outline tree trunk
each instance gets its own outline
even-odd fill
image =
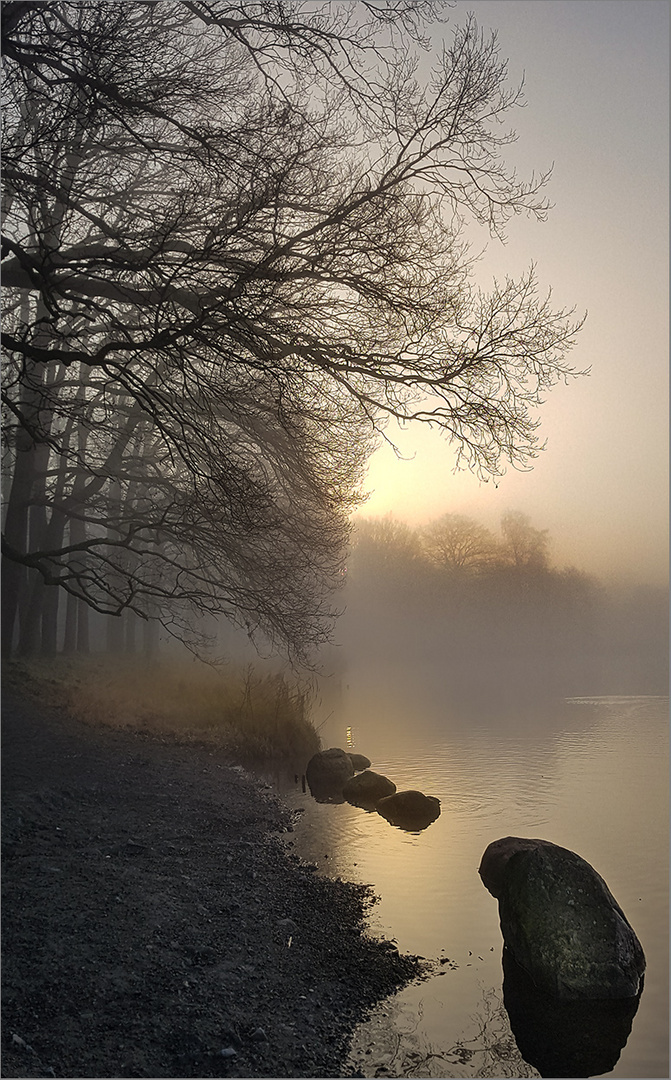
[[[136,650],[136,635],[137,617],[133,611],[126,611],[123,618],[125,634],[125,652],[130,655],[134,655]]]
[[[76,597],[69,593],[67,595],[65,625],[64,631],[63,652],[68,655],[74,654],[76,650],[77,638],[77,623],[78,619],[77,606],[79,602]]]
[[[26,398],[21,410],[27,424],[19,427],[16,438],[16,458],[5,523],[5,535],[8,545],[20,554],[26,554],[29,549],[29,507],[37,486],[41,486],[41,495],[46,494],[46,472],[51,451],[47,441],[37,442],[30,428],[44,436],[50,433],[53,413],[48,403],[48,390],[59,382],[64,369],[56,365],[53,371],[25,360],[21,386]],[[62,185],[58,195],[50,205],[49,196],[44,195],[35,211],[39,210],[32,222],[32,227],[40,236],[45,247],[50,250],[58,249],[67,210],[67,191],[73,182],[77,166],[84,158],[83,147],[85,139],[84,128],[77,115],[77,124],[65,156]],[[11,654],[16,634],[16,622],[26,598],[27,575],[22,565],[3,557],[2,622],[2,655]],[[36,306],[27,292],[21,302],[21,321],[26,325],[42,325],[34,341],[35,346],[48,346],[50,313],[39,293]],[[44,586],[43,582],[31,589],[29,618],[26,626],[21,628],[19,648],[35,652]],[[21,131],[31,131],[31,139],[35,139],[41,120],[38,109],[26,107],[22,112]],[[31,74],[28,79],[29,86],[34,87],[34,79]],[[5,201],[10,198],[11,185]]]
[[[89,626],[89,606],[83,600],[77,600],[77,652],[81,654],[88,655],[90,651]]]
[[[26,554],[28,549],[29,509],[35,471],[35,461],[36,447],[28,431],[22,428],[17,432],[14,468],[6,509],[4,533],[8,546],[21,555]],[[9,656],[13,648],[18,613],[27,587],[27,571],[25,566],[3,555],[2,560],[2,655]]]
[[[125,641],[124,614],[117,616],[108,616],[106,630],[106,637],[107,651],[116,655],[123,652]],[[114,480],[110,483],[109,496],[109,511],[108,522],[119,519],[121,496],[121,489],[118,481]],[[108,535],[112,540],[114,536],[112,529],[108,527]]]
[[[122,652],[124,647],[124,628],[122,616],[109,616],[107,620],[106,629],[106,637],[107,651],[113,654],[118,654]]]
[[[53,419],[53,400],[51,396],[62,380],[65,369],[59,364],[52,369],[41,369],[36,366],[28,371],[30,378],[25,387],[27,402],[23,412],[30,428],[22,428],[17,435],[17,448],[15,478],[21,473],[17,495],[17,507],[16,536],[19,541],[18,551],[22,554],[48,549],[49,537],[49,524],[47,516],[47,475],[52,451],[48,441]],[[10,590],[10,605],[7,611],[7,634],[13,638],[17,610],[21,622],[18,650],[21,655],[33,655],[39,652],[42,609],[45,596],[45,583],[38,571],[31,571],[28,577],[30,590],[23,589],[15,597]],[[43,321],[46,328],[49,313],[41,298],[37,303],[36,318]],[[49,330],[43,327],[37,338],[39,344],[48,344]],[[57,519],[54,540],[63,534]],[[24,509],[27,515],[27,533],[22,517]],[[13,481],[10,502],[16,485]]]
[[[43,655],[52,656],[58,652],[58,622],[61,593],[60,587],[56,585],[43,585],[41,641],[41,651]],[[59,506],[55,505],[52,511],[46,534],[46,550],[57,550],[63,545],[67,522],[67,518]],[[62,484],[59,477],[55,499],[59,500],[62,496]]]
[[[150,619],[143,623],[143,654],[146,659],[154,659],[158,653],[159,639],[159,624],[156,619]]]
[[[60,589],[56,586],[45,587],[42,604],[41,637],[41,656],[52,657],[56,655],[58,650],[58,618],[60,595]]]
[[[49,604],[52,617],[54,612],[54,599],[47,601],[47,594],[56,592],[55,588],[49,589],[38,570],[29,570],[28,578],[29,588],[25,593],[26,598],[20,609],[20,633],[17,653],[22,656],[36,656],[40,651],[44,629],[43,619],[45,604]],[[64,523],[52,512],[51,522],[47,523],[47,514],[45,505],[30,506],[29,517],[29,532],[28,551],[47,550],[52,547],[60,546],[64,530]],[[39,446],[36,456],[34,486],[44,486],[43,479],[48,462],[48,447],[45,454],[44,447]],[[55,608],[55,618],[58,611],[58,597],[56,593]],[[55,642],[52,649],[55,653]]]
[[[19,609],[20,623],[19,639],[16,649],[17,655],[24,657],[35,656],[38,652],[40,638],[42,603],[44,584],[42,579],[37,570],[30,570],[27,579],[27,586],[22,595]]]
[[[75,595],[69,593],[67,602],[64,645],[64,651],[68,653],[80,652],[88,654],[90,645],[89,640],[89,609],[87,604]],[[85,495],[87,474],[82,468],[76,473],[69,499],[64,500],[64,510],[59,512],[64,524],[69,521],[69,540],[71,545],[86,541],[86,523],[78,516],[78,512],[85,504]],[[80,424],[77,431],[77,450],[80,461],[85,458],[88,439],[88,430]],[[85,551],[70,554],[67,565],[75,572],[85,567],[87,557]],[[78,391],[78,399],[85,400],[87,373],[82,367],[80,371],[80,387]],[[62,471],[59,478],[64,475]]]
[[[82,653],[89,654],[89,605],[74,596],[76,614],[71,614],[71,620],[76,623],[76,651]],[[71,544],[79,544],[86,540],[86,527],[84,521],[77,517],[71,517],[69,524],[69,538]],[[85,567],[86,554],[81,551],[70,557],[70,565],[74,571],[81,570]]]

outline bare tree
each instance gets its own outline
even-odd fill
[[[372,578],[380,576],[392,576],[399,579],[411,577],[414,569],[418,566],[422,558],[422,550],[417,532],[404,522],[397,519],[390,513],[381,518],[358,518],[353,531],[353,559],[357,568],[357,574],[360,570]]]
[[[489,296],[474,288],[460,226],[470,217],[500,236],[511,213],[545,215],[544,176],[521,183],[500,157],[511,136],[499,126],[522,100],[521,89],[509,86],[495,37],[484,37],[470,18],[435,59],[432,76],[420,79],[417,55],[425,28],[445,5],[401,0],[336,7],[323,3],[94,3],[3,4],[6,100],[4,280],[12,298],[3,335],[9,374],[4,393],[9,487],[3,553],[12,586],[5,609],[5,646],[10,647],[28,571],[105,613],[159,618],[184,636],[191,613],[228,613],[302,654],[323,638],[367,459],[391,417],[436,425],[454,440],[459,460],[484,473],[500,473],[503,460],[526,461],[538,450],[536,407],[548,386],[572,373],[566,358],[580,323],[538,295],[532,270],[518,282],[495,283]],[[40,507],[42,530],[28,535],[29,507]]]
[[[464,515],[448,513],[429,523],[422,531],[422,540],[424,549],[433,563],[452,573],[469,573],[476,572],[491,564],[497,553],[497,544],[491,532],[480,523]]]
[[[548,530],[540,530],[532,526],[528,516],[519,511],[509,511],[502,516],[501,529],[504,540],[502,551],[505,561],[514,567],[529,570],[545,570],[549,567],[548,554],[549,543]]]

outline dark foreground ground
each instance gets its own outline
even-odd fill
[[[95,728],[76,723],[61,707],[32,704],[29,690],[11,688],[3,694],[3,1060],[2,1075],[9,1077],[343,1077],[350,1034],[369,1007],[420,973],[420,962],[366,935],[367,891],[360,886],[323,879],[285,850],[278,835],[291,828],[289,813],[269,791],[229,764],[219,751],[129,732]]]

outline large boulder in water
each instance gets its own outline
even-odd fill
[[[367,769],[349,778],[343,786],[342,793],[345,799],[353,805],[367,809],[374,809],[381,799],[396,793],[396,785],[385,776]]]
[[[478,872],[486,888],[498,900],[502,892],[506,867],[511,856],[521,851],[533,850],[542,845],[554,847],[553,843],[541,839],[516,837],[509,836],[495,841],[489,844],[482,857]]]
[[[645,964],[644,953],[634,931],[604,881],[589,863],[573,852],[543,840],[507,837],[491,844],[484,853],[479,872],[485,886],[498,899],[501,928],[504,941],[517,963],[527,971],[538,988],[560,999],[615,999],[636,997],[640,992]]]
[[[345,782],[354,775],[354,769],[350,756],[340,748],[332,748],[315,754],[310,760],[306,768],[306,778],[312,795],[317,801],[328,802],[343,802],[342,789]]]
[[[388,796],[380,800],[376,805],[377,812],[392,824],[407,831],[421,831],[437,819],[440,814],[440,802],[436,797],[426,795],[416,790],[405,790]]]

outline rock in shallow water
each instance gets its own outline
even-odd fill
[[[348,755],[352,763],[355,772],[370,768],[372,762],[366,756],[355,753],[349,753]]]
[[[346,780],[342,790],[344,798],[353,805],[367,809],[373,809],[381,799],[396,793],[396,785],[385,776],[367,769]]]
[[[543,840],[508,837],[490,844],[484,853],[479,872],[485,886],[498,899],[501,928],[505,943],[515,959],[529,974],[540,989],[561,999],[614,999],[636,997],[640,991],[645,964],[643,951],[634,931],[600,875],[583,859],[573,852]]]
[[[379,814],[392,824],[407,831],[419,831],[425,828],[438,818],[440,814],[440,801],[436,798],[415,790],[406,790],[387,796],[378,802],[376,808]]]
[[[312,795],[318,801],[343,802],[342,788],[346,780],[354,774],[354,768],[350,756],[340,748],[331,748],[313,755],[306,768],[306,777]]]

